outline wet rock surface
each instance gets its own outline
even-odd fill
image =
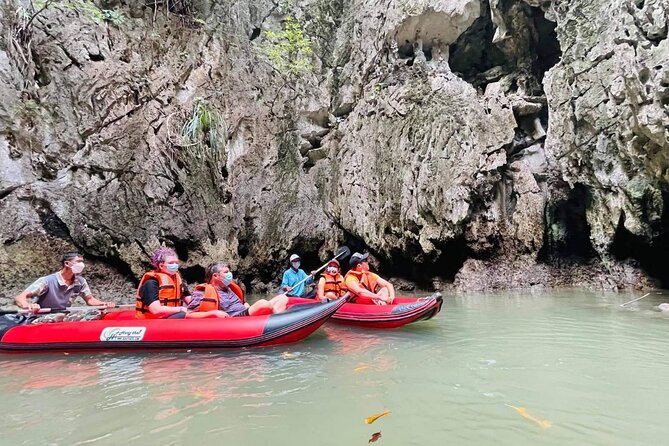
[[[657,261],[667,252],[667,85],[666,7],[663,2],[426,0],[409,2],[303,1],[288,4],[259,1],[186,2],[150,7],[132,0],[111,8],[124,17],[122,24],[92,19],[76,9],[48,8],[29,23],[12,12],[30,5],[8,1],[1,14],[0,77],[0,277],[0,298],[9,298],[37,276],[57,269],[61,251],[76,247],[90,257],[89,282],[100,297],[130,301],[135,281],[148,266],[149,254],[160,245],[174,246],[184,263],[184,275],[190,282],[202,279],[205,264],[223,258],[248,288],[260,292],[275,288],[291,252],[300,251],[305,267],[318,266],[341,244],[373,252],[380,272],[430,288],[436,286],[462,290],[571,285],[613,289],[661,285],[668,276]],[[280,32],[291,16],[311,39],[310,70],[298,76],[279,71],[267,57],[268,31]],[[186,141],[183,129],[202,106],[214,117],[202,136]]]

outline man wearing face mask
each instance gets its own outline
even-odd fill
[[[351,257],[349,261],[350,269],[345,277],[345,284],[351,296],[354,303],[383,305],[392,304],[395,297],[395,293],[393,285],[369,270],[369,265],[367,260],[369,253],[362,254],[356,252]]]
[[[332,259],[327,265],[325,271],[319,280],[317,290],[317,298],[322,301],[329,299],[337,299],[344,295],[347,291],[344,279],[340,272],[340,265],[337,259]]]
[[[15,298],[16,305],[36,312],[39,308],[63,309],[69,306],[73,298],[81,295],[87,304],[93,306],[99,306],[114,307],[114,303],[102,301],[92,296],[90,289],[84,277],[80,275],[84,268],[83,256],[77,252],[72,251],[64,254],[61,260],[62,269],[52,274],[39,278]],[[28,299],[34,299],[34,302],[29,302]]]
[[[291,267],[283,273],[281,287],[287,296],[309,298],[314,298],[316,294],[315,290],[306,291],[306,286],[313,284],[313,278],[314,274],[307,275],[301,268],[300,270],[301,260],[297,254],[292,254],[289,260]]]
[[[178,271],[180,266],[178,257],[172,249],[163,247],[156,251],[152,259],[154,270],[144,274],[139,285],[136,298],[136,318],[185,318],[187,309],[182,303],[190,300],[190,294]]]
[[[188,314],[201,315],[197,317],[237,317],[279,313],[285,311],[288,300],[287,296],[280,295],[268,300],[262,299],[251,305],[242,302],[240,297],[242,292],[238,285],[233,281],[233,275],[227,265],[223,263],[213,263],[206,267],[205,274],[206,284],[197,285],[188,308],[195,312]]]

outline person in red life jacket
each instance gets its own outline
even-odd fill
[[[349,261],[350,269],[347,273],[344,281],[348,291],[352,297],[352,301],[356,303],[384,305],[392,303],[395,297],[395,293],[393,285],[376,274],[369,271],[369,265],[367,259],[369,255],[368,253],[363,254],[355,252],[351,257]]]
[[[243,302],[243,293],[240,287],[233,281],[233,275],[227,265],[219,262],[208,265],[205,271],[206,284],[198,285],[193,294],[188,309],[197,312],[218,312],[217,317],[237,317],[279,313],[285,311],[288,302],[288,298],[284,293],[269,300],[262,299],[251,305]]]
[[[37,312],[40,308],[48,308],[61,310],[71,305],[71,300],[77,296],[82,296],[87,304],[93,306],[99,306],[114,307],[114,303],[103,301],[93,297],[86,280],[81,274],[85,266],[83,256],[74,250],[64,254],[61,259],[61,270],[38,279],[15,298],[16,306]]]
[[[136,318],[186,318],[187,307],[183,306],[184,298],[186,302],[190,300],[189,292],[179,273],[179,260],[176,254],[172,249],[163,247],[156,251],[152,259],[154,270],[144,274],[139,285],[136,297]]]
[[[347,291],[344,279],[340,272],[340,265],[337,259],[332,259],[327,265],[325,271],[319,280],[317,288],[317,299],[323,301],[327,299],[337,299],[344,295]]]

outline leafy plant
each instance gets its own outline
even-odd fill
[[[127,20],[125,15],[115,10],[102,9],[103,20],[108,22],[115,26],[119,27],[125,24]]]
[[[196,158],[200,158],[204,154],[209,153],[218,156],[221,144],[225,139],[225,123],[216,110],[210,107],[205,100],[201,98],[197,98],[192,113],[184,125],[181,132],[182,142],[182,146],[188,153]]]
[[[293,17],[289,16],[284,22],[283,26],[283,30],[279,32],[268,31],[264,34],[268,41],[262,48],[263,53],[267,56],[273,67],[282,75],[289,76],[300,77],[309,73],[313,70],[313,65],[311,59],[313,52],[311,39],[307,36],[301,26]]]

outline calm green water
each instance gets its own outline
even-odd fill
[[[301,343],[282,347],[231,352],[181,352],[141,354],[0,355],[0,445],[115,445],[119,444],[164,445],[366,445],[372,433],[382,432],[378,445],[654,445],[669,444],[669,356],[667,352],[669,316],[651,310],[662,299],[653,295],[625,310],[617,305],[636,296],[596,294],[570,291],[560,293],[447,296],[444,309],[436,319],[393,331],[367,331],[328,325]],[[507,405],[526,407],[528,415],[553,424],[545,429]],[[367,426],[363,419],[386,408],[393,413]]]

